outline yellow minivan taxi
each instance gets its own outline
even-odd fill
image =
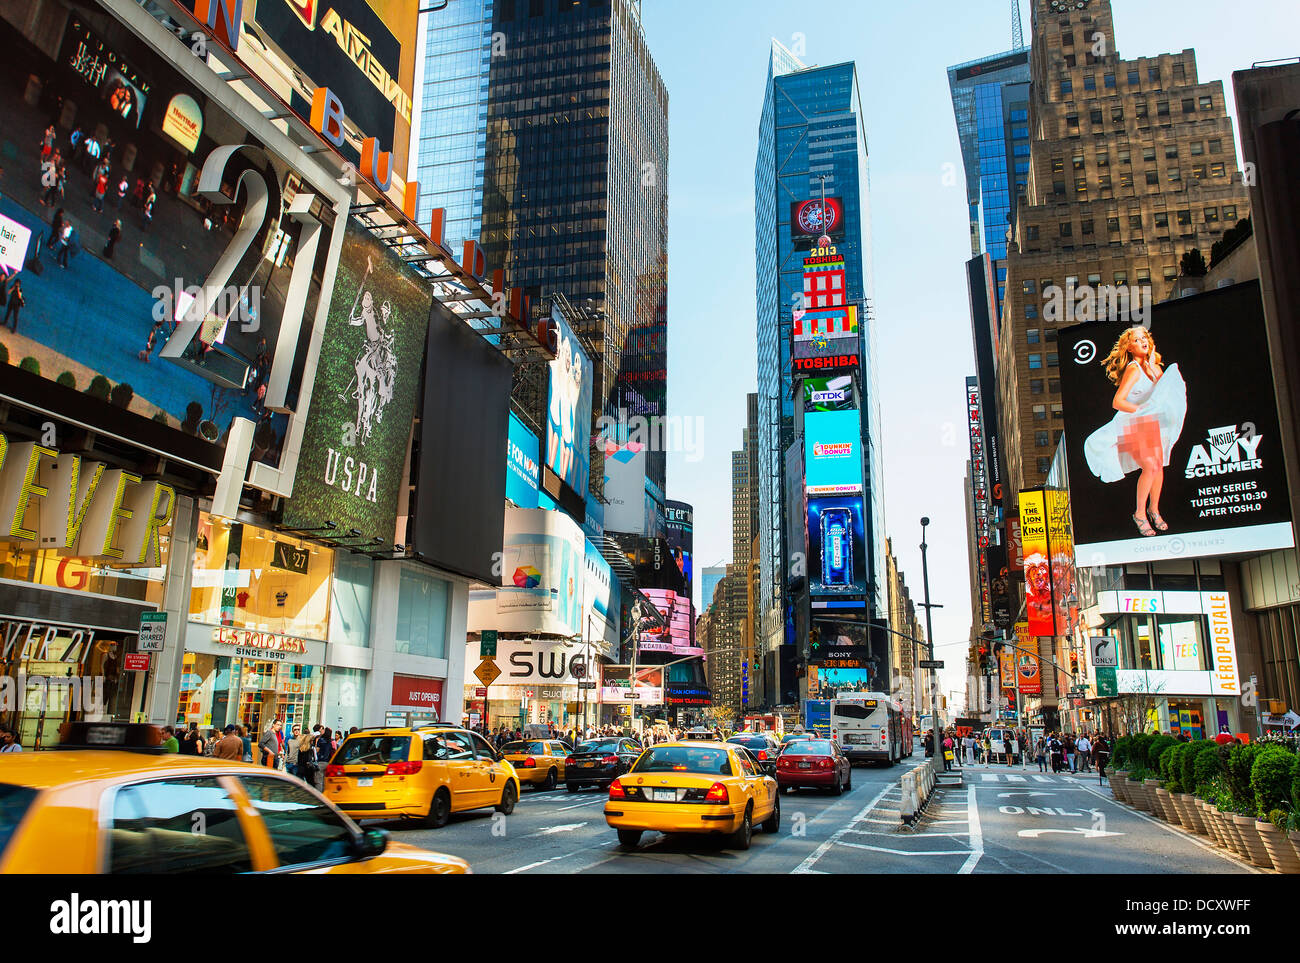
[[[780,799],[776,779],[763,773],[755,759],[742,747],[730,744],[695,741],[656,744],[643,753],[629,772],[612,781],[604,812],[609,826],[617,830],[619,843],[626,848],[635,848],[644,832],[726,834],[729,847],[748,850],[754,824],[760,824],[765,833],[777,833],[780,825]]]
[[[148,725],[72,723],[83,744],[96,747],[0,755],[0,874],[217,874],[263,872],[331,874],[469,873],[466,861],[389,840],[382,830],[365,832],[304,783],[288,774],[247,763],[162,753],[160,728]]]
[[[429,726],[417,728],[373,728],[352,733],[336,751],[325,770],[325,796],[353,819],[420,819],[432,828],[444,826],[452,813],[490,807],[509,816],[520,796],[520,781],[513,767],[478,733],[452,726]]]
[[[547,739],[528,739],[508,743],[502,746],[501,753],[512,765],[521,783],[528,783],[542,791],[553,789],[557,783],[565,778],[565,766],[570,751],[566,745],[560,741]]]

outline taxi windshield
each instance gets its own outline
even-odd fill
[[[658,747],[647,750],[633,767],[631,771],[652,773],[669,772],[689,772],[694,773],[732,775],[728,752],[720,749],[692,748],[675,746],[673,747]]]
[[[0,852],[2,852],[11,836],[37,794],[36,790],[19,786],[0,784]]]
[[[410,736],[355,736],[348,739],[338,752],[332,761],[336,765],[386,764],[407,761],[409,754]]]
[[[546,754],[546,748],[542,742],[513,742],[505,745],[501,751],[505,754]]]

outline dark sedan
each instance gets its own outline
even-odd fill
[[[742,746],[747,749],[758,763],[763,772],[774,777],[777,775],[777,761],[782,749],[773,736],[762,733],[741,733],[728,738],[728,743]]]
[[[612,780],[629,771],[642,752],[642,748],[636,740],[619,737],[604,737],[581,742],[568,759],[566,765],[566,786],[571,793],[588,786],[607,787]]]

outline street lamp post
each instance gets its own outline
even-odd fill
[[[932,608],[943,606],[931,604],[928,577],[928,568],[926,530],[930,522],[929,517],[921,517],[922,541],[920,548],[922,553],[924,602],[922,606],[926,613],[926,626],[927,638],[930,643],[930,654],[933,661],[936,651],[932,623]],[[942,751],[939,730],[937,669],[931,668],[932,744],[933,756],[937,758]]]

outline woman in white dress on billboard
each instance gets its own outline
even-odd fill
[[[1105,483],[1118,482],[1132,471],[1139,470],[1133,521],[1142,536],[1150,537],[1169,529],[1159,510],[1164,471],[1183,428],[1187,407],[1185,383],[1176,363],[1164,370],[1151,333],[1141,325],[1124,330],[1103,364],[1110,380],[1118,386],[1112,404],[1117,413],[1112,420],[1088,437],[1083,448],[1091,472]]]

